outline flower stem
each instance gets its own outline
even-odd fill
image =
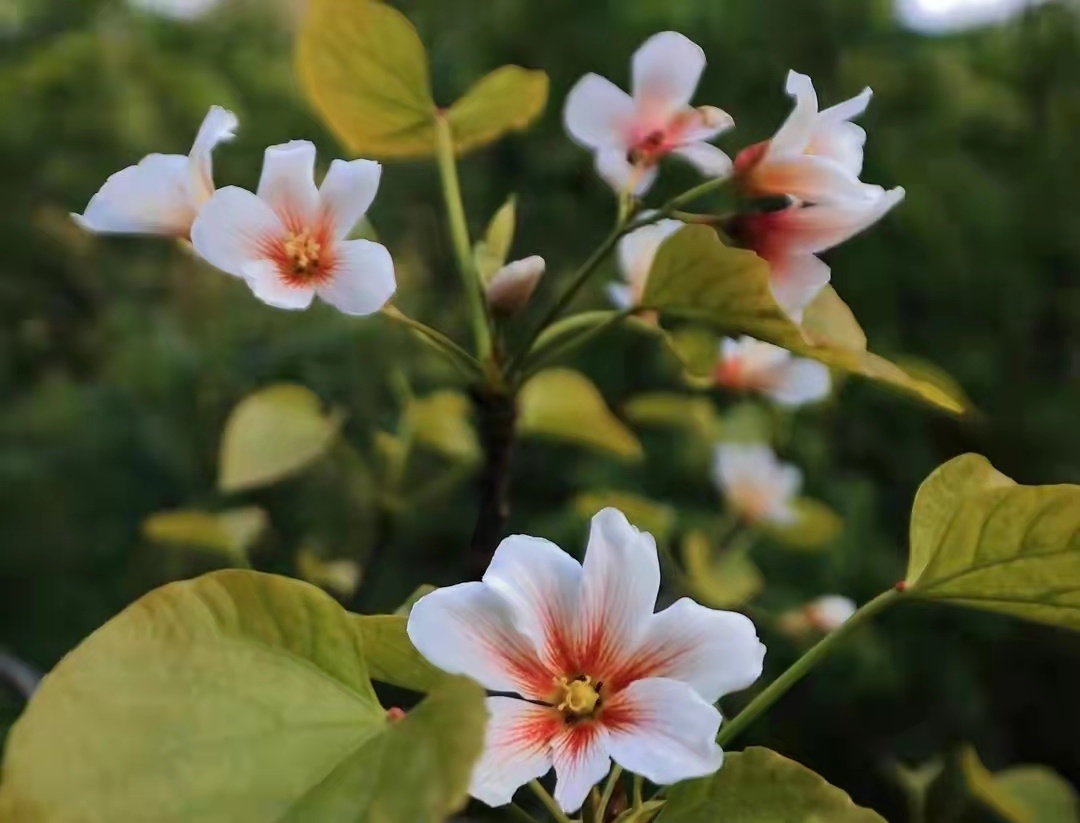
[[[492,352],[492,340],[490,322],[479,275],[476,269],[461,192],[450,125],[448,120],[442,112],[437,112],[435,118],[437,161],[441,179],[452,241],[467,301],[478,357],[482,362],[487,360]]]
[[[641,775],[633,774],[632,791],[632,808],[636,810],[640,808],[643,804],[643,793],[644,779]]]
[[[516,804],[510,804],[509,809],[512,815],[523,823],[537,823],[536,819],[524,809]]]
[[[623,772],[623,768],[617,764],[615,764],[606,783],[599,801],[596,807],[596,818],[599,823],[603,823],[606,817],[607,809],[619,780]]]
[[[559,823],[572,823],[571,819],[564,813],[549,793],[544,788],[538,780],[532,780],[528,785],[553,818]]]
[[[465,376],[471,379],[483,376],[484,372],[482,365],[476,358],[459,345],[444,334],[404,314],[394,306],[388,304],[382,311],[383,315],[401,323],[420,335],[444,353]]]
[[[716,742],[724,748],[765,712],[815,667],[826,658],[849,636],[897,601],[903,594],[898,590],[892,589],[879,595],[859,609],[850,619],[824,638],[806,653],[731,720],[721,727]]]
[[[484,462],[479,478],[479,510],[470,547],[470,567],[477,579],[483,575],[504,535],[505,527],[510,514],[510,490],[512,462],[516,439],[515,434],[518,410],[516,396],[512,393],[503,393],[476,387],[470,392],[478,422],[478,429],[484,456]]]

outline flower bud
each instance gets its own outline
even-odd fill
[[[494,313],[499,316],[510,317],[521,311],[528,303],[546,269],[546,264],[543,258],[536,255],[506,264],[494,274],[486,288],[486,298]]]

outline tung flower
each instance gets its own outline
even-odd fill
[[[535,255],[508,263],[495,272],[485,287],[485,296],[494,313],[504,317],[510,317],[522,311],[530,300],[546,270],[546,263],[543,258]]]
[[[74,219],[86,229],[99,233],[148,234],[187,238],[198,211],[214,193],[212,151],[219,143],[233,138],[238,125],[236,115],[215,105],[206,116],[188,156],[152,154],[143,159],[138,165],[129,167],[111,176],[89,203],[83,215],[73,215]]]
[[[780,616],[779,623],[780,628],[791,636],[800,637],[815,633],[828,633],[836,630],[854,615],[857,610],[856,604],[849,598],[839,595],[824,595]]]
[[[726,153],[707,142],[733,126],[733,120],[725,111],[709,106],[694,108],[690,104],[706,64],[704,52],[684,35],[669,31],[655,35],[645,42],[632,58],[633,96],[629,95],[601,76],[589,73],[575,85],[568,96],[564,112],[565,125],[569,134],[577,143],[595,152],[598,173],[617,191],[642,195],[656,179],[658,161],[671,153],[691,163],[707,176],[720,177],[729,174],[732,164]]]
[[[418,650],[440,669],[471,676],[491,691],[519,695],[488,697],[489,719],[484,752],[472,778],[471,794],[492,806],[508,804],[517,788],[555,768],[557,778],[555,798],[567,813],[579,809],[591,788],[607,774],[612,761],[661,785],[715,772],[723,755],[714,740],[722,717],[713,704],[724,694],[750,686],[760,675],[765,651],[748,619],[740,614],[710,610],[684,598],[660,613],[653,613],[661,579],[655,540],[633,528],[622,513],[608,508],[595,515],[583,565],[547,541],[523,536],[509,537],[499,547],[482,581],[437,590],[418,601],[410,615],[407,632]]]
[[[385,246],[369,241],[345,239],[373,202],[381,176],[381,165],[369,160],[333,161],[320,189],[314,184],[315,146],[308,141],[296,141],[267,149],[257,195],[233,186],[218,191],[201,210],[192,230],[192,243],[197,253],[217,268],[244,279],[256,296],[271,306],[287,309],[307,309],[315,295],[349,315],[366,315],[382,309],[396,289],[393,261]]]
[[[795,407],[821,400],[829,394],[831,380],[828,368],[819,362],[794,356],[788,350],[745,336],[737,340],[726,338],[721,341],[720,358],[715,375],[717,384],[725,388],[759,393],[784,406]]]
[[[608,287],[608,295],[613,304],[622,309],[629,309],[639,304],[644,293],[649,274],[659,248],[665,240],[685,225],[682,221],[671,219],[664,219],[637,229],[621,239],[618,248],[619,267],[625,282],[621,284],[613,284]]]
[[[797,467],[779,461],[773,451],[766,445],[720,444],[715,449],[714,478],[729,504],[743,519],[751,523],[769,523],[779,525],[791,525],[798,517],[793,505],[802,483],[802,475]]]

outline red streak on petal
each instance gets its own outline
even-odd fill
[[[769,141],[763,141],[750,146],[738,153],[734,161],[734,172],[745,192],[752,189],[752,177],[755,170],[764,158],[769,146]]]
[[[333,278],[337,264],[336,241],[332,233],[332,225],[327,219],[320,219],[315,225],[307,225],[301,218],[283,211],[280,216],[286,226],[286,234],[265,236],[258,242],[258,254],[260,258],[270,260],[274,263],[283,282],[290,287],[301,288],[310,288],[325,284]],[[318,245],[317,263],[304,270],[297,269],[295,258],[289,253],[287,245],[291,238],[306,234],[310,241]]]
[[[497,747],[505,747],[517,750],[544,751],[551,745],[554,738],[562,731],[564,724],[561,714],[551,709],[536,706],[536,711],[529,712],[523,721],[508,728],[492,744]]]

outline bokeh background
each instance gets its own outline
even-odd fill
[[[340,150],[305,102],[291,65],[296,2],[227,0],[198,20],[179,21],[105,0],[8,0],[0,13],[0,648],[43,671],[119,610],[156,585],[221,565],[223,558],[155,545],[141,528],[152,513],[185,506],[221,507],[214,478],[222,424],[240,398],[274,381],[298,381],[347,414],[344,444],[302,476],[242,498],[269,511],[270,527],[249,555],[255,568],[294,574],[300,546],[364,564],[379,543],[378,578],[345,601],[354,608],[393,610],[419,584],[461,580],[476,504],[468,479],[444,484],[388,525],[378,514],[366,465],[377,452],[376,431],[393,431],[401,411],[403,377],[418,394],[455,384],[456,378],[422,346],[384,319],[350,320],[323,306],[299,315],[271,310],[174,244],[145,239],[98,239],[70,221],[109,174],[153,151],[185,153],[209,104],[225,105],[241,116],[240,136],[217,152],[218,184],[254,185],[265,146],[301,136],[315,139],[325,163]],[[877,229],[829,255],[837,289],[859,317],[876,352],[931,360],[960,382],[982,413],[962,424],[861,383],[846,383],[836,401],[786,420],[780,450],[806,471],[808,491],[842,514],[846,528],[826,553],[809,556],[766,546],[754,552],[769,585],[759,607],[777,612],[829,591],[863,601],[902,577],[907,516],[917,484],[938,464],[963,451],[979,451],[1020,483],[1080,482],[1080,27],[1075,6],[1052,2],[1023,9],[1005,22],[936,35],[910,29],[889,0],[411,0],[397,4],[415,21],[431,53],[437,96],[448,102],[489,69],[510,61],[550,72],[553,100],[537,128],[468,157],[461,168],[474,234],[510,193],[517,192],[520,223],[515,253],[546,256],[551,287],[607,233],[613,198],[562,131],[559,107],[572,82],[589,70],[626,82],[630,54],[651,32],[674,27],[704,46],[711,62],[697,99],[731,111],[739,127],[721,141],[730,151],[770,135],[789,108],[781,87],[789,67],[811,74],[828,104],[873,86],[865,180],[907,188],[908,200]],[[1043,762],[1080,784],[1080,641],[1076,636],[988,615],[913,605],[889,615],[792,693],[745,737],[799,759],[892,820],[907,820],[893,764],[918,764],[972,742],[990,767]],[[708,478],[708,453],[668,432],[641,431],[648,458],[634,467],[568,446],[525,442],[515,464],[512,530],[546,535],[579,552],[586,522],[573,500],[594,488],[625,489],[689,512],[720,506]],[[432,164],[391,163],[371,219],[398,262],[401,309],[468,340]],[[573,363],[592,378],[616,413],[638,392],[677,388],[678,377],[650,340],[616,333],[588,348]],[[800,645],[765,628],[773,676],[799,655]],[[992,820],[985,811],[946,802],[932,820]],[[0,686],[0,739],[21,708],[19,695]],[[417,485],[448,471],[438,460],[420,459],[408,469]],[[672,167],[659,193],[684,187],[693,175]],[[608,269],[579,303],[600,306]]]

